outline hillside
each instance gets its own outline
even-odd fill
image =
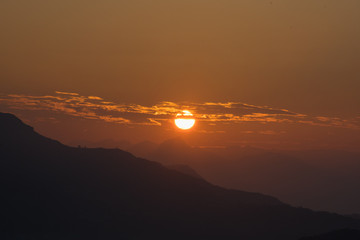
[[[291,207],[272,197],[256,193],[225,189],[211,184],[199,178],[193,177],[165,167],[158,163],[135,157],[127,152],[116,149],[72,148],[40,135],[13,115],[0,113],[0,186],[2,190],[1,206],[2,220],[0,227],[0,238],[5,239],[25,238],[30,239],[48,238],[53,239],[159,239],[265,239],[290,240],[343,228],[360,228],[359,221],[351,218],[329,213],[312,211],[308,209]]]

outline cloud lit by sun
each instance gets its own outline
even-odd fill
[[[27,111],[38,111],[68,115],[84,119],[102,120],[103,121],[126,125],[161,126],[166,122],[171,119],[179,129],[189,129],[193,127],[196,122],[201,122],[203,126],[218,125],[223,127],[224,124],[257,123],[263,124],[268,123],[283,125],[287,123],[293,124],[326,127],[346,128],[356,130],[360,130],[360,118],[356,118],[344,119],[336,117],[314,116],[307,115],[280,108],[273,108],[265,106],[258,106],[237,102],[209,102],[201,103],[189,102],[185,103],[167,102],[161,102],[151,106],[147,106],[136,104],[121,104],[107,101],[101,97],[93,96],[83,96],[77,93],[70,93],[57,91],[55,95],[38,96],[9,94],[10,95],[0,95],[0,107]]]

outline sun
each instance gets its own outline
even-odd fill
[[[196,121],[195,120],[193,117],[193,116],[190,111],[185,110],[180,113],[176,115],[175,124],[177,127],[183,130],[187,130],[193,127]]]

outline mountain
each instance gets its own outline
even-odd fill
[[[131,145],[127,150],[128,151],[139,157],[145,158],[146,157],[154,151],[158,146],[157,144],[149,141],[144,141],[139,143]]]
[[[183,139],[179,138],[173,138],[175,139],[170,139],[165,141],[157,146],[148,156],[151,159],[155,159],[160,162],[164,164],[182,164],[186,165],[189,163],[186,161],[192,159],[194,152],[191,146],[188,145]]]
[[[103,139],[105,140],[97,141],[79,140],[73,141],[68,145],[73,146],[77,146],[95,148],[100,148],[98,147],[107,148],[114,148],[127,149],[131,144],[130,142],[123,140],[118,141],[113,139]]]
[[[310,237],[306,237],[299,239],[302,240],[359,240],[360,238],[360,231],[356,230],[348,229],[343,229],[334,231],[328,233]]]
[[[332,150],[306,150],[298,151],[268,150],[251,147],[230,147],[214,149],[207,149],[192,147],[186,144],[182,139],[170,139],[159,145],[151,151],[147,151],[142,157],[168,165],[182,164],[187,165],[209,182],[226,188],[239,189],[254,192],[260,192],[274,196],[293,205],[324,211],[330,211],[347,214],[360,212],[360,193],[357,186],[360,181],[360,153]],[[129,151],[136,155],[139,151],[135,152]]]
[[[315,212],[308,209],[291,207],[272,197],[261,194],[227,189],[213,185],[200,178],[193,177],[165,167],[158,163],[135,157],[129,153],[118,149],[84,148],[68,147],[54,140],[41,136],[30,127],[11,114],[0,113],[0,188],[3,194],[0,202],[1,214],[0,239],[246,239],[289,240],[344,228],[360,228],[360,222],[352,218],[324,212]]]
[[[178,165],[165,165],[167,168],[172,169],[185,174],[191,176],[195,177],[196,178],[202,178],[197,172],[188,166],[186,165],[176,164]]]

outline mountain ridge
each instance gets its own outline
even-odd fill
[[[212,239],[296,239],[302,236],[317,234],[340,228],[351,227],[356,228],[360,227],[359,221],[335,214],[316,212],[306,209],[292,207],[272,197],[261,194],[221,188],[205,181],[167,168],[158,163],[135,157],[129,153],[118,149],[84,148],[69,147],[40,135],[12,114],[0,114],[0,163],[1,187],[5,197],[1,201],[3,216],[0,233],[4,239],[13,239],[19,236],[26,236],[29,240],[50,235],[59,238],[73,239],[86,237],[90,239],[134,239],[154,238],[167,239],[197,239],[201,238]]]

